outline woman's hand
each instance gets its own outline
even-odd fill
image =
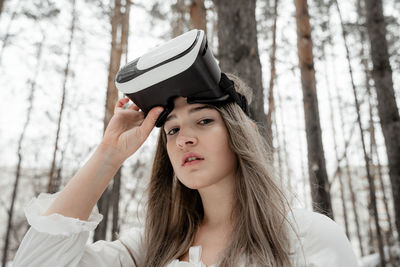
[[[124,109],[124,106],[129,102],[129,98],[125,97],[126,98],[119,99],[114,110],[114,114],[109,123],[106,129],[101,145],[107,149],[113,151],[113,157],[117,162],[121,164],[130,156],[137,151],[147,138],[152,130],[159,115],[163,111],[163,107],[153,107],[144,119],[144,112],[140,111],[138,106],[133,102],[128,108]]]

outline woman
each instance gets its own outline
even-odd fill
[[[146,118],[134,103],[124,110],[129,98],[120,99],[115,108],[115,113],[106,130],[103,140],[93,155],[69,182],[61,192],[52,195],[44,194],[33,200],[25,210],[28,221],[32,225],[21,244],[14,261],[14,267],[27,266],[85,266],[90,267],[123,266],[169,267],[204,266],[357,266],[357,262],[347,238],[336,224],[326,216],[305,210],[291,210],[285,197],[273,175],[266,145],[256,126],[237,104],[231,103],[219,107],[205,104],[188,104],[183,96],[174,99],[174,108],[161,128],[149,183],[145,225],[143,229],[135,229],[113,242],[99,241],[93,244],[85,245],[90,231],[103,219],[94,207],[107,185],[123,162],[139,149],[150,133],[162,109],[158,107],[152,109]],[[246,97],[247,103],[251,102],[251,90],[235,75],[227,74],[235,84],[236,91]]]

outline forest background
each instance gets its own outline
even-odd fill
[[[350,240],[362,266],[399,266],[400,262],[400,122],[398,109],[400,101],[400,0],[317,0],[313,1],[299,0],[170,0],[166,1],[86,0],[0,0],[0,202],[1,266],[8,266],[29,226],[24,215],[24,206],[34,197],[43,192],[58,192],[94,151],[112,114],[114,103],[122,96],[115,88],[114,77],[120,67],[154,47],[193,28],[206,30],[209,44],[223,71],[237,74],[254,89],[255,99],[250,108],[251,116],[263,130],[263,136],[272,136],[273,160],[282,184],[293,193],[292,204],[297,207],[315,209],[333,218],[343,229]],[[154,129],[147,141],[122,167],[97,204],[104,218],[89,240],[115,240],[115,234],[143,223],[144,190],[149,176],[158,129]]]

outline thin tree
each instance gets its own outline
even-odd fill
[[[301,82],[302,86],[307,139],[308,151],[308,163],[313,209],[326,215],[334,219],[332,207],[329,184],[326,168],[322,139],[320,121],[318,107],[318,101],[316,93],[316,85],[311,34],[311,28],[309,20],[307,0],[294,0],[296,8],[297,41],[299,64],[301,75]]]
[[[343,173],[340,161],[338,147],[337,134],[335,124],[336,119],[333,104],[333,99],[331,93],[330,82],[328,78],[327,58],[325,51],[325,46],[322,49],[322,55],[324,59],[324,67],[325,71],[324,72],[325,80],[328,96],[329,105],[330,113],[330,119],[332,131],[334,147],[336,161],[337,167],[335,174],[339,181],[339,186],[342,209],[345,226],[345,231],[347,238],[351,239],[349,228],[348,215],[346,206],[345,189],[343,181]],[[328,18],[329,16],[329,10],[328,12]],[[334,181],[331,181],[331,185],[332,183]],[[329,26],[329,21],[328,25]]]
[[[308,203],[307,184],[309,184],[308,180],[307,182],[306,167],[303,159],[303,155],[305,154],[303,147],[303,144],[301,136],[302,136],[299,132],[297,135],[298,138],[299,150],[301,157],[301,173],[303,184],[302,183],[303,191],[303,196],[305,208],[308,208]],[[296,113],[297,117],[296,118],[298,131],[302,132],[305,130],[301,129],[300,123],[301,119],[300,116],[301,112],[301,108],[299,104],[296,104]]]
[[[0,16],[1,16],[4,4],[6,1],[7,0],[0,0]]]
[[[213,0],[217,10],[218,22],[218,43],[219,47],[218,51],[219,61],[221,68],[224,72],[228,72],[236,74],[244,80],[253,90],[253,101],[249,107],[251,119],[254,119],[261,128],[261,133],[267,141],[266,123],[267,119],[264,110],[264,95],[262,81],[261,65],[258,50],[257,27],[255,12],[256,0],[239,0],[235,1],[223,0]]]
[[[364,50],[362,47],[361,52],[361,59],[365,74],[365,81],[368,99],[369,121],[370,147],[371,165],[376,173],[379,181],[381,192],[383,197],[382,201],[385,208],[386,218],[388,225],[389,231],[387,231],[385,236],[387,245],[390,247],[393,243],[393,234],[394,232],[392,224],[390,212],[388,204],[389,201],[387,195],[385,188],[385,184],[383,180],[383,176],[382,167],[380,161],[380,157],[377,148],[375,133],[375,129],[373,115],[373,110],[372,97],[370,85],[370,77],[366,58],[364,56]],[[394,267],[395,260],[393,256],[390,248],[389,247],[388,252],[390,261]],[[376,165],[374,162],[374,156],[376,160]],[[363,40],[360,44],[364,44]]]
[[[365,143],[364,132],[361,121],[360,104],[358,99],[358,95],[356,87],[354,81],[353,73],[353,69],[351,65],[351,59],[349,47],[347,43],[347,32],[344,26],[342,15],[338,1],[334,0],[335,5],[338,13],[342,30],[344,45],[345,46],[347,62],[349,70],[351,84],[352,90],[353,88],[354,101],[357,114],[357,121],[360,132],[362,149],[363,149],[365,168],[367,175],[371,205],[369,206],[370,212],[374,216],[375,228],[378,241],[378,249],[382,267],[386,266],[385,265],[385,255],[383,251],[383,243],[380,225],[379,224],[379,216],[376,201],[376,196],[375,181],[371,174],[370,164],[370,160],[367,151]]]
[[[45,33],[42,29],[42,37],[41,41],[37,43],[36,61],[36,65],[34,69],[33,77],[29,80],[30,86],[30,90],[28,98],[28,105],[25,122],[24,121],[23,129],[21,133],[18,141],[17,150],[18,159],[17,166],[15,174],[15,178],[11,200],[10,204],[10,208],[8,210],[8,221],[5,234],[3,251],[2,266],[6,266],[9,244],[10,234],[12,230],[14,210],[15,202],[17,198],[18,188],[20,179],[23,160],[22,145],[25,139],[26,131],[30,123],[33,107],[35,96],[37,82],[37,78],[40,70],[42,58],[43,45],[45,42]]]
[[[340,164],[343,158],[345,162],[345,171],[348,189],[350,193],[350,195],[352,206],[352,210],[354,215],[354,219],[359,246],[361,256],[364,256],[363,239],[361,233],[361,228],[359,220],[359,215],[357,203],[357,198],[356,193],[354,189],[353,182],[353,176],[350,169],[350,161],[348,155],[348,145],[350,142],[350,137],[347,142],[344,138],[344,149],[343,156],[339,160],[338,164]],[[341,129],[345,129],[344,117],[343,110],[343,105],[339,105],[339,116],[341,123]],[[344,102],[337,93],[336,97],[339,102],[339,104]]]
[[[190,5],[189,7],[189,11],[191,19],[192,24],[192,28],[205,30],[204,31],[206,35],[207,33],[207,26],[206,9],[204,4],[204,0],[192,0]]]
[[[390,211],[388,204],[389,200],[385,189],[385,185],[383,180],[383,176],[381,162],[379,154],[377,150],[377,146],[375,134],[375,128],[373,115],[373,111],[374,107],[372,103],[373,96],[372,95],[370,83],[371,77],[369,68],[368,59],[365,50],[366,50],[365,45],[366,40],[365,31],[363,27],[358,27],[360,35],[361,45],[360,54],[361,62],[365,76],[365,86],[367,93],[368,100],[369,118],[370,147],[371,163],[377,171],[378,178],[380,183],[381,190],[383,197],[383,202],[387,219],[389,230],[386,235],[387,243],[390,247],[395,239],[393,238],[394,232]],[[361,4],[361,0],[357,0],[358,23],[356,24],[360,25],[360,19],[365,17]],[[392,254],[390,249],[388,250],[391,263],[394,265],[394,258]],[[374,157],[376,160],[376,164],[374,164]]]
[[[112,222],[112,240],[116,240],[118,238],[117,233],[119,233],[120,226],[119,221],[119,208],[120,196],[121,178],[121,174],[119,170],[119,175],[115,177],[113,181],[112,196],[113,213]],[[131,5],[131,1],[126,1],[125,12],[123,17],[121,42],[122,46],[121,56],[125,54],[125,61],[128,57],[128,48],[129,26],[129,22]]]
[[[279,90],[277,91],[278,101],[278,106],[280,117],[281,122],[282,124],[282,128],[280,134],[282,136],[283,142],[282,144],[284,157],[284,161],[286,170],[286,174],[283,178],[283,176],[279,177],[283,180],[285,176],[287,184],[284,185],[285,189],[287,187],[289,191],[289,192],[293,192],[292,181],[292,176],[290,163],[289,159],[289,155],[287,151],[287,143],[286,138],[285,121],[283,115],[284,111],[283,113],[282,103],[283,103],[281,95]],[[292,198],[288,200],[292,201]]]
[[[173,38],[182,34],[187,31],[190,27],[190,21],[185,17],[188,12],[189,7],[185,4],[185,0],[176,0],[176,2],[175,3],[171,5],[172,14],[173,14],[171,22],[172,34]]]
[[[370,160],[366,148],[365,140],[364,135],[364,130],[362,126],[360,110],[360,104],[358,99],[358,95],[355,84],[353,75],[353,71],[351,63],[351,59],[349,47],[347,41],[347,32],[345,28],[341,12],[340,7],[337,0],[333,0],[336,7],[339,17],[342,30],[342,34],[346,53],[346,57],[349,71],[351,84],[354,97],[356,111],[357,113],[357,122],[359,127],[364,158],[365,166],[368,182],[370,199],[371,203],[370,208],[372,213],[374,217],[374,221],[377,235],[378,246],[378,250],[380,255],[381,265],[383,267],[385,266],[385,260],[383,248],[383,241],[381,233],[381,229],[379,223],[379,215],[377,210],[376,195],[375,182],[371,174],[370,165]]]
[[[339,186],[340,196],[346,236],[351,239],[349,228],[348,215],[346,206],[346,202],[345,186],[343,180],[343,171],[340,160],[339,151],[338,140],[337,142],[338,134],[335,125],[336,120],[334,108],[333,103],[334,101],[331,92],[331,82],[329,78],[328,69],[328,59],[327,55],[326,50],[328,44],[332,43],[332,35],[330,29],[330,10],[331,4],[330,2],[326,3],[321,3],[320,10],[322,17],[326,19],[321,23],[322,29],[328,32],[327,40],[322,42],[321,49],[321,55],[323,59],[324,71],[324,78],[325,82],[326,90],[328,97],[330,116],[331,129],[333,137],[334,150],[337,167],[334,173],[333,177],[330,182],[330,186],[333,184],[335,179],[337,178],[339,182]]]
[[[66,93],[67,82],[69,77],[71,58],[72,43],[74,39],[75,27],[77,18],[76,9],[76,0],[72,0],[72,12],[70,32],[68,44],[67,60],[64,72],[62,91],[61,103],[59,111],[59,116],[57,124],[56,138],[55,141],[53,155],[49,175],[49,180],[47,190],[50,194],[58,191],[59,189],[54,183],[54,176],[56,168],[56,160],[58,149],[60,132],[61,130],[61,124],[65,105]]]
[[[386,27],[383,13],[382,0],[365,0],[366,18],[366,22],[370,43],[370,53],[373,65],[372,73],[372,77],[375,83],[375,88],[377,93],[378,103],[378,112],[385,142],[389,168],[389,173],[392,189],[395,219],[399,241],[400,239],[400,133],[400,118],[394,92],[392,76],[392,71],[389,60],[388,46],[386,39]]]
[[[68,127],[66,140],[65,143],[60,152],[60,158],[57,169],[55,172],[55,176],[54,183],[55,187],[60,188],[62,183],[62,178],[63,180],[62,174],[65,158],[66,152],[71,141],[72,137],[71,125],[68,122]],[[70,115],[70,111],[69,114],[67,116],[67,121],[69,121]]]
[[[345,178],[347,181],[347,185],[350,195],[356,230],[361,256],[365,255],[363,247],[364,242],[361,233],[361,229],[358,210],[357,199],[353,184],[353,176],[350,169],[350,161],[348,155],[348,149],[354,132],[356,123],[351,123],[350,136],[347,138],[343,138],[343,153],[339,156],[338,167],[344,159],[344,171],[346,176]],[[333,48],[334,46],[332,38],[328,38],[328,46],[326,46],[329,50],[330,60],[332,68],[333,78],[334,94],[333,98],[338,100],[338,112],[340,124],[340,128],[341,128],[343,132],[346,127],[344,116],[344,102],[339,91],[338,84],[335,82],[338,80],[338,76],[336,72],[337,66],[336,68],[335,60],[331,60],[336,57],[333,52]],[[329,36],[333,36],[329,24],[327,28]],[[344,136],[344,132],[341,134]]]
[[[274,138],[274,140],[276,144],[274,151],[277,155],[278,174],[279,176],[280,186],[283,187],[283,165],[281,152],[281,148],[279,134],[279,130],[276,117],[276,112],[273,112],[272,116],[275,123],[273,124],[276,138]]]
[[[209,44],[211,48],[212,46],[214,57],[215,55],[218,59],[219,57],[217,49],[217,46],[214,47],[214,40],[217,39],[217,24],[218,24],[216,12],[214,3],[212,2],[211,1],[211,6],[209,6],[207,11],[208,21],[211,24],[209,34]]]
[[[130,1],[126,1],[125,5],[121,5],[121,0],[114,0],[111,12],[111,39],[110,60],[108,74],[104,122],[104,132],[107,127],[110,120],[113,115],[114,107],[118,99],[118,92],[115,83],[115,77],[120,67],[120,64],[123,52],[126,52],[129,29],[125,28],[129,25],[130,5]],[[109,212],[109,207],[113,202],[114,226],[112,229],[112,238],[115,238],[115,231],[118,231],[118,213],[119,193],[121,173],[121,167],[115,175],[113,180],[113,184],[108,186],[100,198],[97,204],[100,212],[104,217],[96,229],[93,238],[94,241],[106,239],[107,228]]]
[[[272,36],[272,47],[270,55],[270,76],[268,92],[268,103],[267,122],[266,126],[269,145],[270,148],[273,149],[273,142],[272,125],[273,123],[272,118],[272,114],[275,110],[274,97],[274,87],[276,76],[276,47],[277,49],[276,40],[276,33],[278,13],[278,0],[274,0],[274,13],[273,17]],[[274,153],[271,153],[271,161],[275,160],[273,157]]]

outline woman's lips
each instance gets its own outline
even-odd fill
[[[202,159],[197,159],[192,161],[186,162],[185,162],[183,166],[190,166],[201,162],[202,161],[204,160]]]
[[[182,158],[182,166],[184,166],[186,162],[189,158],[193,158],[194,156],[194,158],[205,159],[196,153],[194,152],[188,152],[184,154]]]

